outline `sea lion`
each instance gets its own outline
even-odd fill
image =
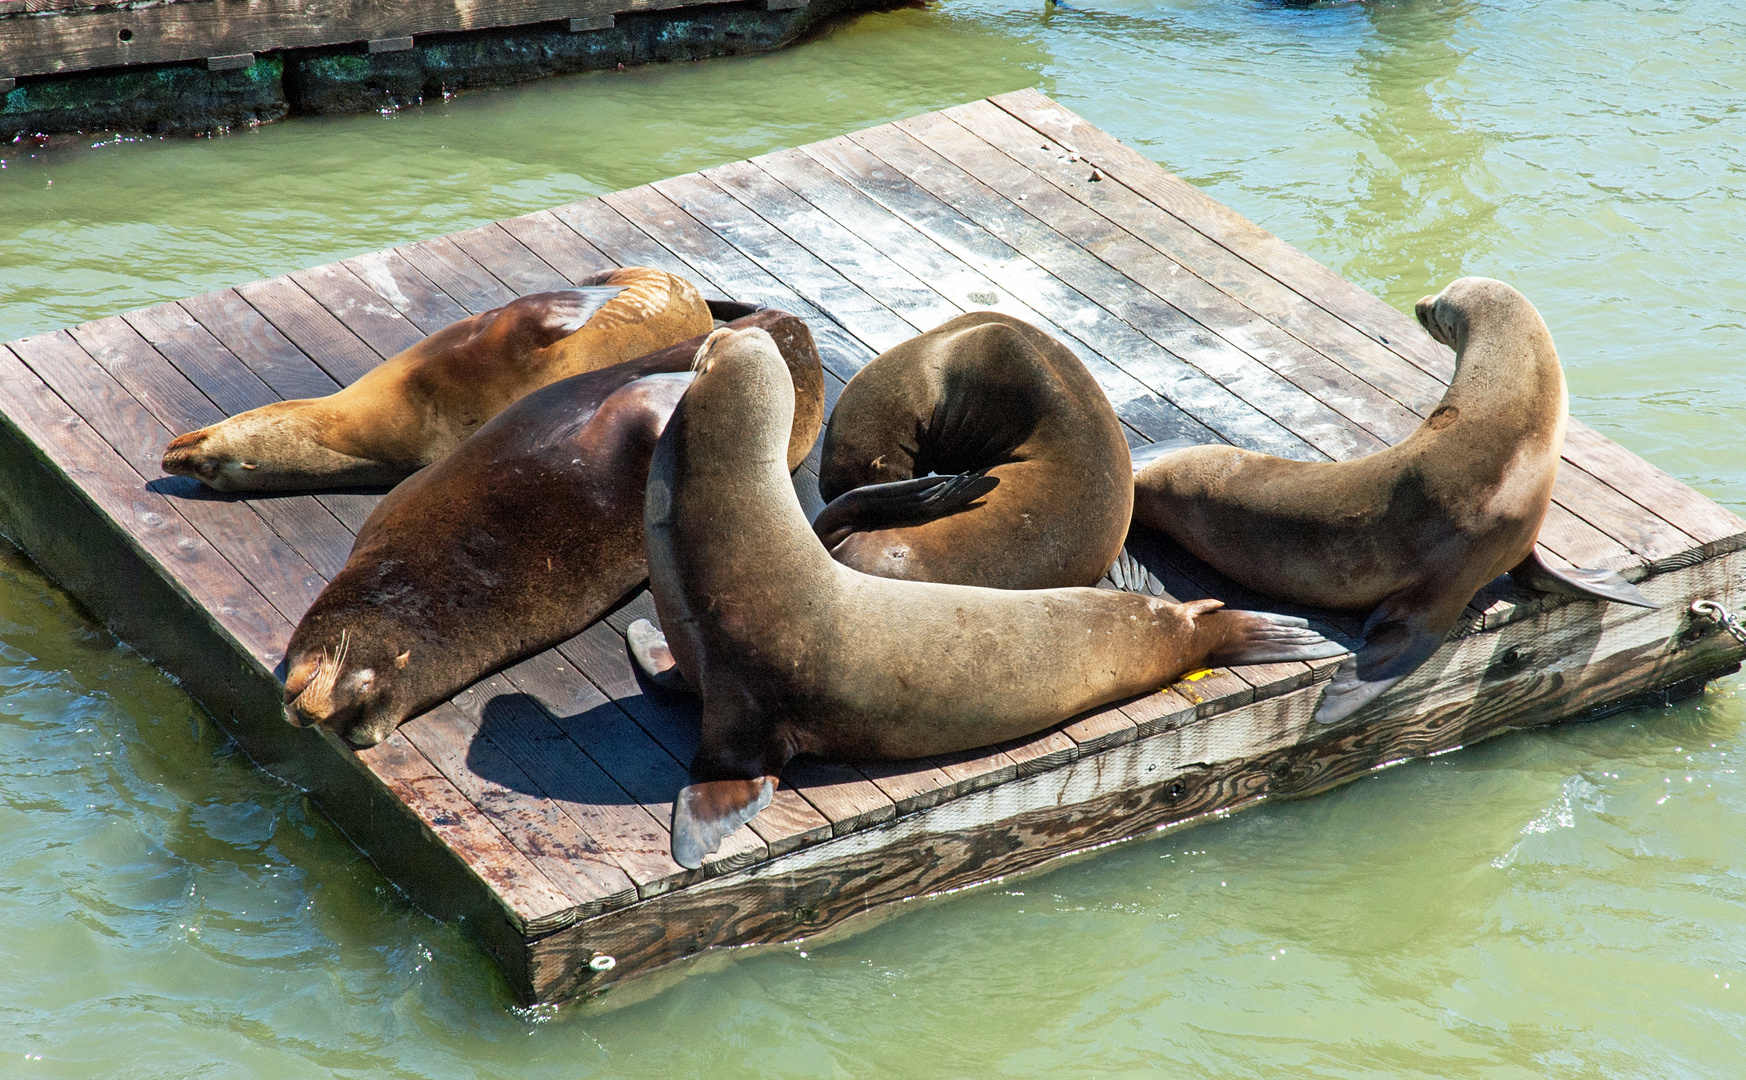
[[[821,496],[828,502],[812,525],[832,557],[853,569],[883,577],[1011,589],[1093,586],[1119,555],[1132,517],[1133,483],[1127,441],[1109,400],[1078,358],[1050,334],[1010,316],[985,311],[964,314],[884,352],[854,375],[840,395],[826,429],[819,472]],[[635,660],[654,681],[675,690],[683,685],[659,630],[638,619],[626,633]]]
[[[863,574],[833,560],[810,528],[782,462],[794,398],[785,365],[767,333],[717,329],[698,355],[697,374],[656,444],[644,507],[651,589],[677,665],[703,698],[701,737],[688,784],[675,799],[671,850],[677,862],[693,868],[730,833],[768,804],[781,768],[797,752],[851,759],[902,758],[961,750],[1031,733],[1105,702],[1157,688],[1204,664],[1300,660],[1337,655],[1344,650],[1294,619],[1225,609],[1215,599],[1180,605],[1162,598],[1090,588],[1019,591],[890,579]]]
[[[819,474],[821,495],[828,503],[813,525],[833,558],[854,569],[884,577],[1017,589],[1092,586],[1119,555],[1131,518],[1134,482],[1121,424],[1099,385],[1069,349],[1045,332],[1013,317],[984,311],[961,315],[876,357],[847,383],[827,425]],[[944,492],[957,474],[986,476],[973,506]]]
[[[1394,447],[1348,462],[1301,463],[1221,445],[1179,449],[1137,464],[1134,521],[1162,530],[1232,580],[1270,597],[1369,615],[1363,629],[1364,644],[1331,682],[1315,716],[1322,723],[1340,722],[1421,665],[1439,647],[1476,591],[1505,571],[1537,589],[1649,607],[1657,606],[1611,570],[1558,570],[1536,548],[1536,537],[1549,505],[1567,426],[1567,390],[1551,336],[1535,308],[1515,288],[1494,279],[1464,278],[1416,304],[1417,319],[1435,339],[1456,349],[1456,373],[1438,406],[1412,435]]]
[[[357,745],[374,744],[406,720],[508,664],[581,632],[647,577],[641,507],[650,453],[689,378],[701,336],[637,360],[562,380],[512,404],[442,460],[401,483],[382,501],[362,526],[348,561],[302,618],[287,649],[286,708],[292,724],[323,724]],[[762,311],[730,325],[759,328],[773,337],[797,387],[786,464],[797,467],[815,442],[823,414],[823,375],[814,341],[802,320],[780,311]]]
[[[193,476],[218,490],[286,490],[395,483],[446,454],[487,420],[530,391],[565,377],[628,361],[708,331],[714,326],[707,305],[691,282],[659,270],[631,266],[595,274],[577,288],[532,294],[445,327],[382,363],[349,386],[323,398],[275,402],[180,436],[168,444],[161,464],[166,473]]]

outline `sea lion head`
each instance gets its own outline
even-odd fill
[[[287,720],[296,727],[320,726],[334,732],[354,746],[372,746],[391,734],[406,717],[407,709],[398,699],[402,673],[412,659],[414,648],[401,649],[377,635],[342,630],[336,640],[315,643],[315,637],[330,636],[306,632],[307,622],[300,627],[287,653],[287,670],[284,697]]]
[[[1421,298],[1415,305],[1415,316],[1434,339],[1461,352],[1461,342],[1470,325],[1479,317],[1493,318],[1502,311],[1513,312],[1532,309],[1525,297],[1516,289],[1504,282],[1484,277],[1464,277],[1449,284],[1438,294]]]
[[[303,489],[313,485],[354,486],[395,483],[413,469],[349,455],[326,444],[311,401],[299,400],[273,403],[174,438],[165,449],[161,465],[167,474],[193,477],[213,489],[223,491]]]

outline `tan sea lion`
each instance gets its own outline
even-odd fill
[[[1127,442],[1109,400],[1078,358],[1048,333],[1010,316],[984,311],[961,315],[876,357],[850,379],[834,407],[822,448],[819,492],[828,503],[812,526],[834,559],[852,568],[883,577],[1011,589],[1036,589],[1094,585],[1119,554],[1132,517],[1133,485]],[[634,658],[656,683],[676,689],[683,686],[659,630],[639,619],[626,632]]]
[[[442,457],[486,421],[530,391],[569,376],[628,361],[708,331],[714,326],[706,303],[691,282],[659,270],[631,266],[595,274],[577,288],[532,294],[445,327],[382,363],[350,385],[324,398],[276,402],[177,437],[167,446],[161,467],[168,473],[192,476],[218,490],[286,490],[394,483]]]
[[[688,784],[674,801],[673,858],[691,868],[768,802],[783,764],[801,751],[850,760],[900,758],[962,750],[1035,732],[1099,704],[1156,688],[1203,664],[1317,659],[1344,651],[1292,619],[1230,610],[1211,600],[1179,605],[1165,599],[1091,588],[1018,591],[889,579],[864,574],[835,562],[812,533],[783,465],[794,397],[786,367],[767,333],[718,329],[699,354],[698,373],[656,443],[644,509],[651,589],[679,669],[703,697],[701,739]]]
[[[1416,304],[1416,316],[1433,337],[1457,350],[1455,377],[1438,406],[1412,435],[1392,448],[1347,462],[1301,463],[1220,445],[1179,449],[1138,464],[1134,521],[1162,530],[1232,580],[1270,597],[1369,615],[1355,660],[1341,667],[1318,708],[1317,721],[1338,723],[1414,670],[1437,649],[1477,590],[1505,571],[1542,590],[1649,607],[1657,606],[1612,571],[1557,569],[1535,546],[1550,500],[1568,420],[1565,383],[1551,336],[1534,307],[1510,285],[1486,278],[1463,278]]]
[[[1131,519],[1133,488],[1128,449],[1121,425],[1101,388],[1073,353],[1046,332],[1009,316],[985,311],[966,314],[884,352],[855,374],[838,399],[827,427],[819,472],[821,496],[829,503],[814,522],[815,531],[839,563],[877,576],[1012,589],[1093,586],[1120,552]],[[957,473],[986,476],[981,486],[963,485],[978,502],[945,497],[946,486]]]
[[[377,743],[403,722],[504,666],[581,632],[647,577],[641,510],[648,464],[656,438],[691,377],[690,366],[704,338],[700,336],[638,360],[561,380],[513,403],[450,454],[397,486],[365,521],[347,563],[302,618],[287,649],[285,701],[292,724],[323,724],[359,746]],[[815,443],[823,414],[823,378],[816,346],[803,321],[780,311],[762,311],[730,325],[759,328],[775,340],[797,387],[786,464],[797,466]]]

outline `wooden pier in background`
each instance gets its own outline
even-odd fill
[[[1443,393],[1454,359],[1411,320],[1035,92],[1026,90],[530,215],[0,345],[0,528],[127,641],[177,675],[262,766],[296,783],[423,908],[466,923],[502,963],[517,997],[545,1002],[588,994],[711,948],[807,937],[887,904],[991,880],[1091,847],[1281,796],[1314,793],[1383,765],[1448,750],[1502,731],[1690,693],[1738,664],[1746,649],[1687,610],[1694,598],[1746,604],[1746,522],[1575,421],[1541,543],[1570,564],[1617,568],[1663,606],[1658,612],[1527,593],[1500,579],[1475,598],[1466,621],[1429,663],[1350,726],[1321,731],[1309,717],[1332,662],[1223,669],[1081,717],[1034,738],[953,757],[862,766],[802,759],[788,767],[773,803],[696,872],[668,857],[669,812],[697,739],[697,704],[639,679],[621,631],[653,608],[645,591],[575,639],[485,680],[365,752],[283,721],[279,672],[292,627],[343,562],[377,495],[348,493],[232,498],[158,471],[171,436],[276,399],[326,394],[449,322],[618,263],[657,266],[688,276],[712,296],[779,307],[807,319],[825,357],[829,400],[872,355],[966,310],[995,308],[1040,325],[1069,343],[1106,390],[1134,444],[1224,441],[1304,460],[1359,457],[1407,436]],[[1268,607],[1157,536],[1136,534],[1105,585]],[[814,453],[796,481],[809,512],[818,510]]]

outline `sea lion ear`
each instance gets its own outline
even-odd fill
[[[689,869],[699,869],[707,856],[719,848],[722,841],[771,803],[776,777],[767,775],[746,779],[731,779],[694,782],[681,789],[674,803],[671,831],[671,853],[676,862]]]

